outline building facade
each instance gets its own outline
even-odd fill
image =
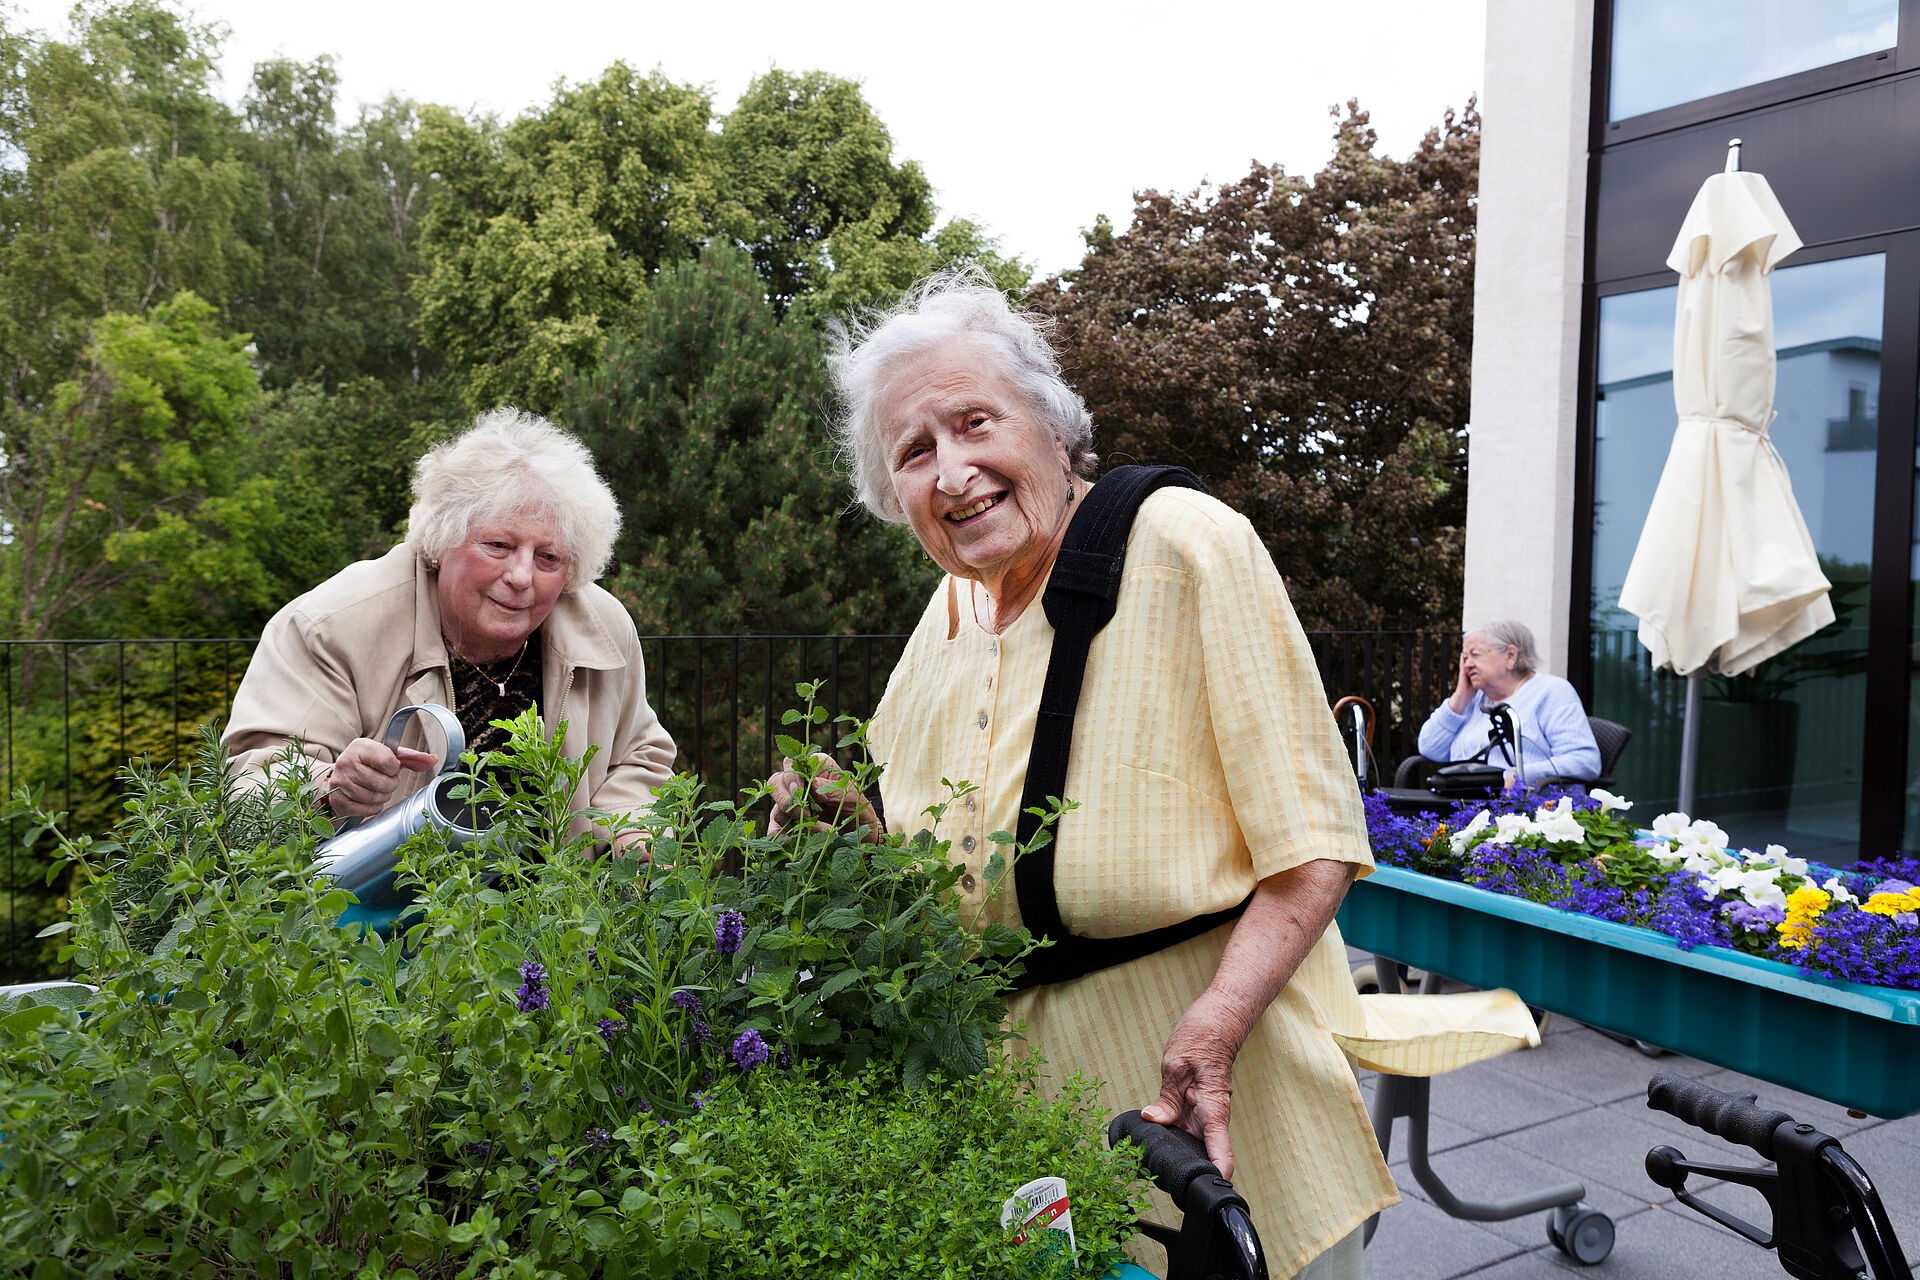
[[[1805,244],[1773,273],[1779,370],[1772,433],[1833,589],[1837,623],[1746,677],[1707,679],[1696,809],[1748,846],[1779,841],[1795,853],[1839,862],[1920,847],[1920,715],[1915,714],[1916,420],[1920,356],[1920,0],[1490,0],[1483,112],[1465,606],[1467,624],[1511,614],[1535,627],[1550,667],[1575,681],[1593,714],[1627,723],[1637,735],[1615,772],[1623,789],[1657,812],[1675,799],[1685,681],[1652,669],[1617,598],[1673,434],[1672,346],[1677,277],[1664,263],[1699,183],[1725,165],[1730,139],[1742,140],[1741,167],[1765,174]]]

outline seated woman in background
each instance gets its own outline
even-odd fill
[[[235,698],[223,743],[235,773],[260,775],[296,736],[317,765],[318,798],[338,817],[373,816],[428,783],[438,767],[418,722],[409,723],[398,751],[377,740],[395,710],[416,703],[438,703],[453,710],[476,753],[504,746],[504,733],[489,722],[518,716],[536,703],[549,731],[565,720],[564,753],[574,758],[595,746],[574,804],[619,814],[644,808],[671,773],[676,748],[647,701],[640,643],[626,608],[595,583],[610,559],[621,517],[614,497],[583,445],[538,417],[501,408],[482,415],[467,433],[430,451],[416,467],[407,539],[380,558],[350,565],[283,608],[266,627]]]
[[[1600,775],[1601,755],[1579,695],[1567,680],[1539,671],[1534,638],[1529,628],[1516,620],[1504,619],[1465,635],[1455,691],[1428,718],[1419,735],[1420,754],[1431,761],[1452,762],[1480,759],[1506,769],[1506,785],[1555,778],[1591,780]],[[1486,708],[1505,703],[1518,741],[1490,743],[1494,734]]]

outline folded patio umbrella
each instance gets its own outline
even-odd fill
[[[1695,197],[1667,263],[1680,274],[1675,330],[1673,377],[1678,426],[1618,603],[1641,619],[1638,635],[1656,663],[1689,677],[1679,807],[1691,812],[1700,673],[1743,673],[1834,621],[1829,582],[1822,572],[1784,464],[1769,439],[1776,370],[1770,271],[1802,244],[1763,175],[1738,171],[1738,142],[1733,144],[1726,171],[1709,177]]]

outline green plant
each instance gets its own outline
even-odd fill
[[[974,1075],[987,1064],[989,1045],[1002,1037],[1003,1001],[1013,965],[1037,944],[1028,932],[994,924],[977,933],[960,913],[956,884],[962,872],[933,833],[866,841],[852,816],[837,817],[779,839],[758,836],[743,812],[765,794],[757,788],[741,804],[701,801],[698,786],[687,780],[665,790],[656,804],[650,891],[667,919],[702,921],[706,931],[684,961],[712,1021],[724,1018],[732,1036],[751,1030],[792,1053],[840,1062],[856,1071],[872,1058],[901,1063],[908,1087],[917,1087],[936,1066],[957,1077]],[[800,738],[778,735],[775,745],[795,762],[811,795],[829,761],[815,749],[813,734],[828,721],[816,681],[796,687],[805,709],[786,712],[786,726],[799,726]],[[854,723],[835,745],[856,750],[846,785],[868,792],[880,772],[865,756],[864,728]],[[721,914],[737,918],[737,949],[716,946]],[[707,869],[732,858],[743,868],[738,881],[714,877]],[[998,853],[988,869],[989,891],[1002,883],[1009,859]],[[1033,846],[1050,839],[1050,814]],[[963,783],[949,786],[954,799],[971,788]],[[1010,848],[1014,838],[1003,832],[993,837]]]
[[[1075,1076],[1049,1101],[1033,1092],[1035,1059],[1000,1059],[967,1082],[940,1080],[919,1091],[901,1091],[891,1070],[876,1066],[856,1075],[811,1071],[763,1074],[718,1098],[705,1114],[712,1157],[731,1170],[724,1192],[746,1226],[728,1226],[716,1234],[708,1275],[732,1280],[974,1280],[995,1275],[1035,1280],[1066,1274],[1100,1276],[1117,1260],[1144,1200],[1130,1193],[1140,1165],[1136,1148],[1108,1151],[1097,1137],[1102,1125],[1091,1086]],[[1068,1185],[1078,1252],[1072,1264],[1052,1231],[1016,1246],[999,1228],[1001,1205],[1018,1187],[1035,1177],[1062,1176]]]
[[[580,1011],[556,1018],[514,994],[528,983],[504,894],[485,885],[485,863],[421,839],[408,860],[430,889],[409,947],[335,924],[350,895],[308,872],[315,840],[331,830],[305,803],[298,766],[270,790],[236,790],[209,734],[197,766],[173,775],[135,770],[129,816],[106,870],[77,889],[69,958],[102,991],[81,1011],[31,1005],[0,1017],[0,1128],[7,1132],[0,1244],[11,1270],[36,1259],[34,1275],[272,1275],[519,1276],[666,1274],[702,1258],[714,1176],[697,1131],[676,1136],[664,1160],[660,1138],[635,1131],[613,1141],[610,1111],[595,1098],[594,1063],[567,1051]],[[118,877],[147,874],[165,866],[150,904],[121,916]],[[147,914],[173,919],[162,946],[148,955],[128,943]],[[581,767],[539,744],[548,783]],[[544,869],[592,892],[582,868],[561,860]],[[62,838],[68,857],[99,859],[98,841]],[[556,837],[521,825],[512,834],[538,847]]]
[[[456,850],[425,834],[401,851],[400,876],[416,888],[416,914],[389,940],[338,922],[352,895],[310,871],[317,843],[333,830],[308,804],[301,756],[269,787],[237,788],[209,731],[194,765],[175,773],[133,767],[126,816],[110,841],[60,833],[61,821],[18,796],[9,814],[55,834],[63,859],[96,868],[77,885],[62,958],[101,990],[78,1008],[33,1003],[0,1014],[0,1268],[36,1275],[556,1277],[705,1274],[716,1243],[737,1238],[742,1214],[709,1129],[732,1092],[800,1057],[831,1071],[872,1062],[871,1082],[900,1079],[933,1098],[944,1080],[987,1073],[1003,1015],[1004,970],[1033,940],[967,933],[938,841],[865,845],[845,827],[767,839],[733,802],[700,802],[697,783],[677,778],[652,816],[590,815],[615,830],[647,822],[655,857],[590,857],[589,837],[568,835],[584,760],[567,760],[531,712],[510,724],[509,746],[483,760],[475,792],[498,816],[482,850]],[[985,1083],[975,1098],[1015,1096]],[[1082,1123],[1060,1159],[1095,1128]]]

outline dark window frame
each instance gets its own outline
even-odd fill
[[[1615,0],[1596,0],[1595,68],[1597,88],[1592,119],[1607,146],[1741,114],[1864,83],[1920,66],[1920,7],[1911,0],[1901,0],[1894,47],[1843,60],[1622,119],[1609,120],[1613,61],[1598,58],[1603,37],[1610,56]]]
[[[1912,576],[1916,474],[1915,448],[1920,442],[1920,230],[1906,226],[1809,245],[1782,261],[1785,267],[1879,252],[1886,256],[1877,458],[1874,482],[1873,565],[1869,591],[1868,658],[1859,845],[1864,857],[1891,854],[1903,835],[1915,604],[1920,591]],[[1600,298],[1675,284],[1677,275],[1665,270],[1596,282],[1602,153],[1609,147],[1725,118],[1728,136],[1739,136],[1739,116],[1807,98],[1837,94],[1865,81],[1920,68],[1920,0],[1901,0],[1898,48],[1888,57],[1871,55],[1622,121],[1609,122],[1612,0],[1596,0],[1583,264],[1576,428],[1574,520],[1577,528],[1570,576],[1568,676],[1589,702],[1592,695],[1592,538],[1595,492],[1598,315]],[[1873,166],[1861,167],[1862,184],[1877,180]],[[1824,192],[1823,199],[1848,200],[1847,192]]]

